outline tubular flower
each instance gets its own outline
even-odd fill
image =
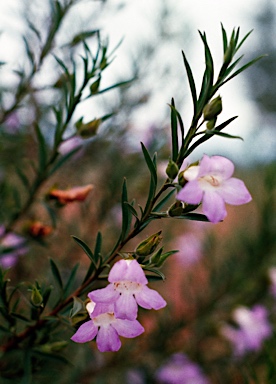
[[[52,199],[56,199],[62,205],[76,201],[84,201],[89,193],[93,188],[93,184],[89,184],[85,186],[79,186],[71,188],[72,189],[64,190],[54,189],[49,192],[48,196]]]
[[[114,265],[110,271],[108,279],[110,283],[107,287],[90,292],[88,296],[91,300],[97,303],[114,303],[114,313],[117,318],[132,320],[137,319],[138,305],[146,309],[153,309],[157,310],[166,306],[165,300],[161,297],[159,293],[147,287],[148,281],[139,263],[135,260],[125,260],[123,259],[114,264]]]
[[[113,351],[118,351],[121,346],[121,342],[119,336],[122,336],[128,338],[133,338],[143,333],[145,328],[136,320],[132,321],[125,319],[119,319],[114,316],[114,304],[96,304],[90,315],[91,320],[88,321],[81,325],[75,334],[71,338],[72,341],[79,343],[89,342],[96,337],[97,348],[102,352]],[[87,306],[89,312],[91,307]]]
[[[234,170],[234,164],[227,158],[220,156],[210,156],[204,155],[199,165],[189,167],[184,173],[184,178],[188,181],[176,196],[178,200],[195,205],[202,203],[203,212],[211,222],[216,223],[224,219],[227,214],[225,207],[225,203],[233,205],[242,205],[252,200],[251,196],[244,184],[242,180],[232,177]]]

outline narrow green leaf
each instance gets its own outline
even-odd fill
[[[204,136],[199,139],[186,151],[185,156],[186,157],[195,150],[195,148],[201,144],[209,139],[210,139],[211,135],[209,135],[205,134]],[[226,121],[215,128],[216,131],[220,131],[228,125],[239,116],[234,116]]]
[[[129,85],[136,79],[132,79],[130,80],[122,81],[114,84],[114,85],[108,87],[101,90],[100,90],[96,93],[97,95],[102,94],[111,90],[115,88],[116,88]]]
[[[19,167],[16,167],[16,170],[17,174],[25,188],[26,188],[27,191],[30,191],[30,183],[27,176],[26,175]]]
[[[189,213],[182,216],[178,216],[173,218],[179,219],[183,219],[195,221],[209,222],[208,218],[205,215],[196,213]]]
[[[226,78],[226,80],[221,83],[221,85],[225,84],[227,82],[232,79],[239,74],[249,67],[253,65],[255,63],[267,55],[262,55],[249,62],[243,66],[235,72],[230,77]]]
[[[174,99],[172,99],[171,104],[171,129],[172,147],[172,160],[175,162],[177,160],[178,154],[178,133],[177,120],[177,116],[174,101]]]
[[[60,273],[58,268],[53,259],[50,259],[50,264],[52,273],[58,285],[61,290],[63,289],[63,285]]]
[[[124,241],[128,234],[130,229],[132,216],[130,211],[125,203],[128,203],[128,197],[127,188],[126,179],[124,179],[122,189],[121,201],[122,215],[122,223],[121,240]]]
[[[164,281],[166,279],[164,274],[159,270],[151,268],[146,268],[145,266],[144,270],[149,270],[147,271],[151,272],[155,274]],[[149,279],[153,276],[147,276]]]
[[[213,130],[209,131],[207,130],[205,131],[207,135],[216,135],[227,138],[234,139],[238,139],[243,140],[243,138],[239,136],[236,136],[222,132],[221,131]]]
[[[243,44],[245,41],[253,31],[253,29],[249,31],[240,42],[236,47],[235,52],[237,52]]]
[[[149,154],[146,148],[143,143],[141,143],[143,154],[148,167],[154,183],[156,184],[157,182],[157,172],[156,167]]]
[[[35,124],[35,131],[38,141],[38,149],[39,165],[39,169],[40,171],[44,171],[46,167],[47,161],[47,145],[44,137],[38,125],[39,124]]]
[[[94,265],[95,268],[97,268],[96,257],[94,255],[92,251],[89,247],[84,241],[77,237],[73,235],[72,236],[73,240],[80,246],[89,258]]]
[[[197,95],[196,88],[194,80],[192,71],[189,64],[183,51],[182,52],[183,58],[186,71],[188,78],[189,84],[193,102],[194,112],[194,116],[196,116],[197,112]]]
[[[64,297],[67,297],[69,295],[75,280],[76,273],[79,267],[79,263],[75,265],[71,272],[67,282],[64,289]]]
[[[130,211],[133,216],[139,220],[139,218],[138,214],[136,210],[133,206],[133,205],[127,202],[124,203]]]
[[[223,49],[224,55],[226,51],[228,46],[227,35],[222,23],[221,22],[221,27],[223,42]]]
[[[96,241],[94,251],[94,255],[96,262],[100,259],[101,259],[101,254],[102,240],[102,236],[101,232],[98,232],[96,239]]]

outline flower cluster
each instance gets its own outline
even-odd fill
[[[233,318],[239,327],[237,328],[227,325],[222,328],[222,333],[231,343],[233,347],[235,356],[240,357],[244,355],[248,352],[256,352],[260,350],[264,341],[272,335],[272,327],[268,320],[268,313],[266,308],[261,305],[256,305],[251,309],[241,306],[234,311]]]
[[[72,340],[81,343],[91,341],[96,337],[97,346],[101,352],[110,351],[117,351],[121,345],[119,335],[124,337],[131,338],[136,337],[145,331],[142,325],[137,321],[138,305],[146,309],[153,309],[157,310],[163,308],[166,304],[165,300],[154,290],[147,288],[148,281],[139,263],[135,260],[126,260],[122,259],[114,264],[109,274],[108,280],[110,284],[107,287],[90,292],[88,296],[91,302],[86,306],[90,316],[90,320],[81,325],[77,332],[73,335]]]
[[[227,158],[220,156],[210,156],[204,155],[199,164],[191,166],[184,171],[183,176],[187,182],[177,195],[177,199],[186,203],[194,205],[199,205],[202,201],[202,208],[203,212],[211,222],[216,223],[223,220],[227,214],[225,207],[225,203],[233,205],[240,205],[251,201],[251,196],[247,189],[242,181],[236,178],[232,177],[234,170],[234,164]]]

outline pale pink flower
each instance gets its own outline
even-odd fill
[[[113,351],[118,351],[121,346],[121,342],[119,336],[122,336],[128,338],[133,338],[143,333],[144,329],[140,323],[136,320],[131,321],[126,319],[119,319],[115,317],[113,304],[98,304],[87,306],[88,311],[93,310],[90,313],[90,320],[82,324],[77,331],[71,338],[72,341],[79,343],[83,343],[91,341],[96,337],[97,348],[102,352]]]
[[[158,383],[167,384],[208,384],[209,380],[205,376],[202,371],[200,367],[195,363],[189,360],[185,354],[177,353],[172,355],[166,363],[158,369],[155,375]]]
[[[248,352],[253,351],[260,351],[264,341],[272,335],[272,327],[268,320],[268,312],[266,308],[261,305],[256,305],[251,309],[241,306],[234,311],[233,317],[238,326],[238,329],[232,326],[226,325],[222,327],[221,332],[231,343],[233,347],[235,356],[242,356]]]
[[[210,156],[204,155],[199,165],[189,167],[184,173],[184,178],[188,181],[176,196],[178,200],[195,205],[202,203],[202,208],[203,212],[211,222],[216,223],[224,219],[227,214],[225,207],[225,203],[233,205],[240,205],[251,201],[251,196],[247,189],[242,181],[236,178],[232,177],[234,170],[234,164],[228,159],[221,156]]]
[[[132,320],[137,318],[138,307],[137,304],[146,309],[153,309],[157,310],[166,306],[165,300],[161,297],[159,293],[147,287],[148,281],[142,268],[136,260],[126,260],[122,259],[114,264],[109,273],[108,280],[110,283],[107,287],[90,292],[88,295],[91,300],[97,303],[114,303],[114,313],[117,318]]]

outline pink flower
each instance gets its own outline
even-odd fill
[[[75,334],[71,338],[71,340],[78,343],[82,343],[90,341],[96,337],[96,341],[98,348],[101,352],[114,351],[118,351],[121,346],[121,342],[119,336],[122,336],[128,338],[133,338],[143,333],[144,329],[140,323],[136,320],[132,321],[125,319],[119,319],[115,317],[113,304],[96,304],[90,315],[91,320],[88,321],[81,325]],[[92,305],[88,305],[87,308],[89,312]]]
[[[184,177],[188,182],[177,195],[177,199],[187,203],[196,205],[202,203],[203,212],[211,222],[216,223],[224,219],[227,214],[225,207],[225,203],[233,205],[239,205],[247,203],[252,199],[250,194],[242,181],[236,178],[231,177],[234,171],[234,165],[230,160],[221,156],[210,156],[204,155],[199,165],[189,167],[184,173]]]
[[[24,238],[14,233],[9,233],[4,235],[5,230],[4,226],[0,226],[0,235],[2,238],[0,241],[0,246],[1,250],[0,255],[0,267],[7,269],[13,267],[17,262],[19,257],[24,255],[28,252],[28,248],[25,246],[26,242]]]
[[[90,192],[93,188],[93,184],[87,184],[89,185],[81,186],[77,186],[67,190],[52,189],[48,194],[49,198],[54,199],[56,199],[60,204],[65,205],[65,204],[77,201],[84,201]]]
[[[157,370],[156,374],[157,382],[164,384],[205,384],[209,383],[208,379],[204,375],[198,365],[188,359],[187,356],[181,353],[177,353],[172,355],[168,361],[162,366]]]
[[[259,351],[261,348],[264,340],[270,337],[272,333],[272,328],[268,320],[268,313],[266,308],[261,305],[256,305],[251,309],[244,307],[240,307],[235,310],[233,316],[239,328],[235,328],[231,326],[225,325],[221,331],[224,336],[232,343],[234,350],[235,356],[242,356],[246,353],[252,351]]]
[[[114,313],[117,318],[124,319],[133,320],[137,318],[138,307],[137,304],[146,309],[153,309],[157,310],[166,306],[165,300],[161,297],[159,293],[147,287],[148,281],[139,263],[135,260],[122,260],[116,262],[110,271],[108,279],[110,283],[107,287],[90,292],[88,295],[91,300],[97,303],[114,303]]]

